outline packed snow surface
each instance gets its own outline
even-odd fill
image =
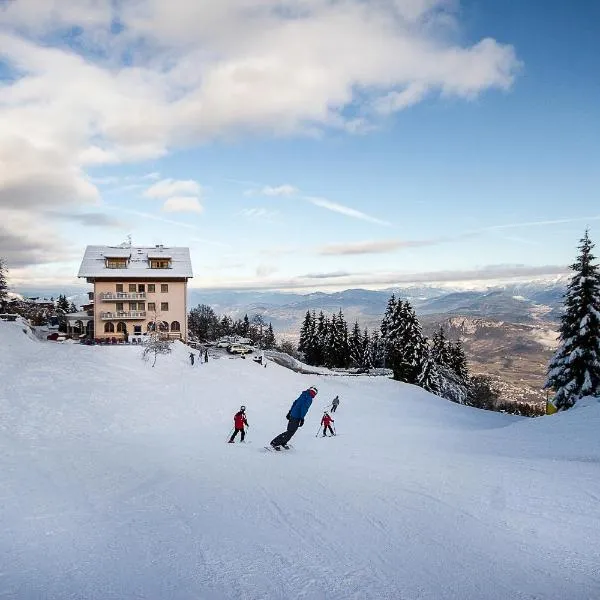
[[[0,323],[0,597],[22,599],[359,599],[499,599],[600,599],[600,404],[589,400],[567,413],[531,420],[458,406],[416,388],[383,378],[303,375],[270,362],[265,368],[251,360],[222,358],[190,367],[187,348],[178,343],[170,356],[159,356],[155,368],[140,359],[140,347],[92,347],[39,341],[23,332],[23,323]],[[290,403],[311,384],[320,388],[303,428],[294,437],[292,451],[266,452],[262,446],[284,429]],[[337,438],[315,438],[323,408],[337,394],[342,400],[335,419]],[[250,428],[246,444],[225,444],[235,411],[246,404]]]

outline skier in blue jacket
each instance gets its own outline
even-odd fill
[[[318,391],[316,387],[313,386],[302,392],[300,396],[295,400],[286,416],[288,420],[287,430],[276,437],[270,443],[273,448],[279,452],[282,447],[289,449],[288,443],[299,427],[303,426],[305,417],[312,403],[313,398],[315,397]]]

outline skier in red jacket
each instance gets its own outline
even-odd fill
[[[327,436],[326,432],[328,428],[332,436],[335,435],[335,434],[330,424],[334,422],[335,421],[331,417],[327,411],[325,411],[321,421],[321,425],[323,425],[323,437]]]
[[[234,415],[234,431],[228,443],[234,443],[234,439],[239,431],[241,434],[241,442],[244,442],[245,435],[245,431],[244,426],[249,427],[248,421],[247,421],[245,413],[245,406],[241,406],[239,411]]]

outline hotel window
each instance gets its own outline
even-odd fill
[[[164,259],[151,259],[150,262],[150,268],[153,269],[166,269],[170,268],[170,260]]]
[[[116,303],[116,311],[119,312],[124,310],[124,303],[120,302],[121,303]]]
[[[155,291],[155,284],[148,284],[148,293],[154,293]]]
[[[138,284],[138,293],[145,293],[145,284]]]
[[[154,312],[156,309],[156,304],[153,302],[149,302],[148,305],[148,311],[150,312]]]
[[[123,284],[116,284],[116,292],[118,293],[122,293],[123,291]]]
[[[167,293],[169,291],[168,286],[168,284],[161,284],[161,292],[163,293]]]
[[[169,306],[168,302],[161,302],[161,311],[167,311],[169,310]]]

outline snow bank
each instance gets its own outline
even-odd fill
[[[303,375],[271,363],[266,369],[248,359],[214,360],[190,367],[187,347],[175,343],[172,355],[159,357],[154,368],[140,359],[142,349],[128,346],[84,346],[32,341],[15,323],[0,323],[0,595],[11,598],[159,599],[426,599],[430,600],[591,599],[600,597],[600,526],[599,405],[589,402],[570,412],[533,420],[457,406],[411,386],[383,378]],[[285,428],[285,413],[300,391],[315,383],[320,390],[290,453],[262,452],[262,445]],[[233,414],[243,402],[248,408],[249,444],[226,445]],[[315,438],[322,411],[337,393],[342,401],[334,416],[337,438]]]

